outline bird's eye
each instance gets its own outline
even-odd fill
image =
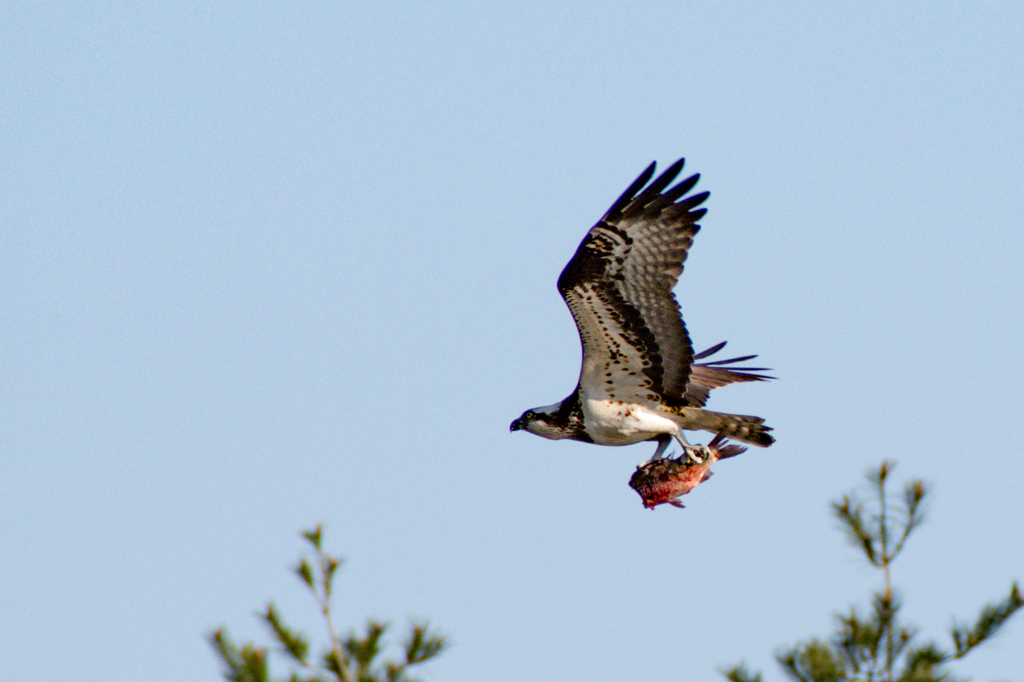
[[[537,415],[532,411],[527,411],[524,416],[527,419],[532,419]]]

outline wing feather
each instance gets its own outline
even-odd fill
[[[684,166],[682,158],[644,188],[654,174],[655,164],[647,168],[588,233],[559,278],[558,287],[576,322],[583,348],[580,388],[590,395],[608,395],[614,399],[685,400],[694,352],[672,289],[677,282],[704,209],[695,208],[708,198],[707,192],[683,198],[696,184],[700,175],[694,175],[669,188]]]
[[[685,393],[685,401],[688,406],[702,407],[706,404],[710,391],[736,382],[763,381],[775,378],[757,372],[770,371],[761,367],[725,367],[756,358],[756,354],[723,360],[718,360],[693,365]],[[727,342],[722,342],[694,356],[695,360],[704,359],[716,353],[725,346]]]

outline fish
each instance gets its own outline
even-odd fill
[[[710,468],[716,461],[736,456],[746,451],[746,447],[728,443],[725,436],[718,434],[705,448],[706,454],[702,461],[696,461],[685,453],[677,458],[656,458],[640,464],[629,480],[629,486],[638,493],[645,508],[653,510],[657,506],[666,503],[678,508],[685,508],[678,499],[712,476]]]

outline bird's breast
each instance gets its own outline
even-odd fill
[[[582,406],[586,431],[593,438],[595,443],[606,445],[627,445],[648,440],[662,434],[676,435],[679,430],[677,425],[666,417],[659,415],[645,406],[613,400],[590,400],[582,400]]]

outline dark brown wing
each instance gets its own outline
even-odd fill
[[[655,163],[646,169],[590,231],[560,276],[557,285],[576,321],[583,348],[583,364],[579,384],[587,396],[624,400],[684,399],[693,359],[692,346],[672,291],[682,271],[684,261],[705,210],[697,208],[709,196],[706,192],[683,198],[700,179],[696,174],[667,189],[684,166],[680,159],[645,188],[655,171]]]

